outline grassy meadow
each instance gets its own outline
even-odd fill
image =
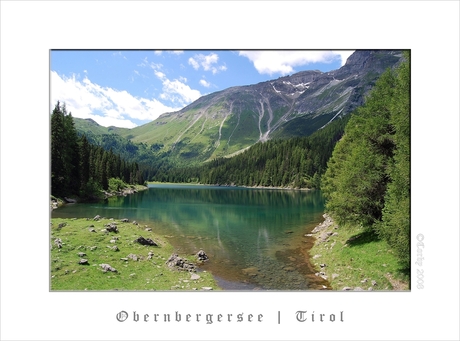
[[[317,271],[327,278],[333,290],[360,290],[369,290],[398,291],[409,290],[409,275],[403,271],[394,252],[385,241],[378,238],[374,232],[364,230],[356,226],[337,226],[337,224],[332,224],[312,237],[317,239],[310,252],[312,263]],[[324,242],[321,237],[329,234],[328,238]]]
[[[50,289],[70,291],[76,290],[115,291],[184,290],[188,291],[201,290],[219,289],[210,273],[201,271],[194,272],[182,271],[167,266],[166,261],[175,252],[173,248],[164,237],[155,234],[152,227],[135,223],[103,218],[96,221],[92,218],[86,219],[69,219],[51,218],[50,237]],[[142,245],[134,241],[141,236],[154,241],[159,246]],[[195,255],[178,255],[188,262],[198,264],[197,259]],[[106,224],[117,224],[118,232],[106,232]],[[117,271],[104,270],[101,264],[107,264]],[[79,264],[82,259],[87,260],[87,264]]]

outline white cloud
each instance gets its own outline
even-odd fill
[[[218,72],[227,70],[227,67],[224,65],[213,65],[218,63],[219,58],[217,54],[215,53],[211,53],[207,55],[202,54],[198,54],[193,57],[189,58],[188,63],[196,70],[197,70],[201,67],[206,71],[210,71],[214,74],[218,73]]]
[[[202,78],[199,82],[201,85],[207,88],[208,88],[212,85],[210,83],[203,79]]]
[[[85,78],[81,81],[75,76],[68,78],[58,75],[55,71],[51,71],[51,95],[50,112],[57,102],[66,103],[67,111],[72,113],[73,117],[84,118],[92,118],[101,125],[106,126],[114,125],[114,126],[131,128],[137,125],[132,120],[137,120],[143,123],[154,120],[160,115],[166,112],[178,111],[180,107],[168,107],[156,99],[150,99],[135,97],[126,91],[121,91],[110,88],[100,86]]]
[[[191,89],[185,82],[188,80],[184,77],[179,77],[179,80],[169,80],[163,72],[159,71],[154,71],[155,74],[162,82],[163,87],[160,96],[161,99],[170,101],[174,103],[178,103],[179,105],[184,106],[192,102],[201,97],[201,93],[197,90]]]
[[[239,55],[246,57],[253,62],[254,66],[259,73],[272,75],[277,73],[284,75],[294,72],[294,67],[320,62],[323,63],[329,63],[341,57],[342,65],[346,62],[342,58],[347,57],[354,51],[274,51],[239,51]]]

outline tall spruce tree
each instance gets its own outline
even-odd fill
[[[410,118],[410,56],[406,53],[406,60],[395,70],[389,70],[380,77],[365,104],[354,112],[345,129],[345,134],[335,147],[322,180],[322,189],[326,199],[326,208],[339,223],[354,223],[373,230],[394,249],[404,267],[410,267]]]

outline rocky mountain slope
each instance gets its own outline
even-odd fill
[[[358,50],[351,55],[344,66],[331,72],[311,71],[304,71],[288,76],[252,85],[233,87],[204,96],[177,112],[166,113],[150,123],[131,129],[112,129],[111,132],[126,138],[135,143],[143,143],[156,152],[165,155],[181,163],[204,161],[221,156],[230,156],[243,150],[258,142],[270,139],[309,135],[327,124],[339,116],[348,114],[358,106],[364,104],[365,95],[373,86],[378,77],[388,68],[396,66],[402,59],[402,51],[384,50]]]

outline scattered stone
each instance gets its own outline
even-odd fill
[[[355,286],[354,291],[365,291],[360,287],[356,287]]]
[[[100,215],[96,215],[93,219],[94,221],[98,221],[102,218],[101,217]]]
[[[376,286],[377,284],[378,283],[374,280],[371,281],[371,282],[373,286]]]
[[[189,279],[193,280],[197,280],[201,278],[200,277],[198,274],[193,273],[192,275],[191,273],[191,278]]]
[[[195,271],[195,265],[192,263],[188,262],[184,259],[180,257],[176,254],[172,254],[166,261],[167,266],[169,267],[179,269],[177,270]]]
[[[120,250],[119,249],[117,245],[113,245],[115,246],[111,247],[112,250],[116,252]]]
[[[133,221],[134,226],[135,225],[138,225],[138,222],[137,221]]]
[[[66,226],[67,225],[64,221],[64,223],[60,223],[58,226],[58,229],[62,229],[61,228]]]
[[[317,254],[313,256],[313,259],[316,259],[321,257],[321,255],[319,254]]]
[[[117,240],[116,239],[112,239],[111,238],[110,243],[116,243]]]
[[[141,236],[134,241],[142,245],[157,246],[158,246],[152,239],[148,238],[147,239]]]
[[[202,250],[201,250],[196,254],[198,255],[196,255],[199,261],[207,261],[209,258],[206,253]]]
[[[108,232],[112,232],[117,233],[119,232],[116,224],[115,223],[112,223],[105,225]]]
[[[154,254],[151,250],[148,254],[147,260],[149,260],[153,258]]]
[[[83,257],[87,255],[86,254],[82,252],[79,252],[78,255],[79,257]]]
[[[108,264],[100,264],[100,265],[104,272],[110,271],[113,272],[117,272],[117,270]]]
[[[128,261],[128,258],[120,258],[120,260],[127,261]]]
[[[322,268],[326,267],[326,264],[322,263],[324,264],[320,264],[321,269]]]
[[[212,287],[202,287],[202,290],[207,291],[212,291],[213,290]]]
[[[95,232],[97,231],[93,228],[89,228],[89,232]]]
[[[344,291],[349,291],[353,289],[350,287],[345,287],[341,290]]]
[[[87,259],[82,259],[84,258],[80,259],[79,264],[82,265],[89,265],[89,263]]]
[[[97,249],[97,246],[92,246],[91,248],[90,246],[90,251],[93,251]]]
[[[362,280],[361,283],[365,283],[369,280],[366,278]]]
[[[62,240],[59,238],[58,238],[54,240],[54,242],[58,248],[62,248]]]
[[[333,281],[335,278],[339,277],[339,274],[333,273],[332,276]]]
[[[121,218],[121,222],[128,222],[130,221],[126,218],[122,219]]]
[[[152,228],[145,228],[145,231],[151,232],[152,230]]]
[[[137,261],[138,259],[137,255],[133,254],[130,254],[126,257],[128,258],[134,260],[132,261]]]

